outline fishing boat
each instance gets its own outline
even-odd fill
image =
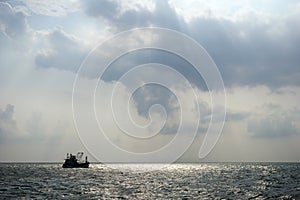
[[[85,153],[81,152],[78,152],[77,155],[75,155],[67,153],[67,156],[64,163],[62,167],[65,168],[87,168],[89,167],[89,163],[87,159],[87,155],[85,158],[85,160],[83,160],[83,154]]]

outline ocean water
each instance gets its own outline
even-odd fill
[[[91,167],[87,169],[65,169],[61,168],[61,164],[0,164],[0,199],[109,199],[300,199],[300,163],[206,163],[204,164],[173,164],[165,168],[159,168],[160,166],[156,164],[140,164],[116,165],[112,168],[102,164],[91,164]]]

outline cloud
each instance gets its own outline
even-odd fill
[[[164,126],[159,133],[164,134],[176,134],[178,131],[180,126],[188,132],[193,130],[193,128],[199,120],[198,128],[197,132],[200,134],[206,132],[211,121],[212,116],[211,105],[201,98],[195,99],[192,101],[194,93],[198,93],[200,92],[196,86],[191,90],[187,88],[174,87],[172,88],[166,88],[159,85],[154,84],[150,84],[145,86],[141,87],[134,93],[132,97],[134,101],[137,111],[139,115],[145,117],[149,117],[149,113],[151,106],[159,104],[165,109],[163,113],[160,109],[157,113],[161,118],[166,113],[166,120]],[[215,118],[216,118],[215,123],[221,122],[224,119],[216,115]],[[182,121],[181,117],[185,117],[189,119]],[[185,109],[185,114],[184,116],[181,109]],[[197,113],[199,108],[199,112],[200,118],[199,118]],[[217,115],[223,115],[217,112]]]
[[[62,139],[65,133],[63,133],[67,130],[66,121],[62,121],[61,119],[52,120],[54,119],[47,119],[46,115],[39,112],[33,112],[31,116],[30,116],[24,121],[20,121],[17,124],[17,119],[14,118],[15,113],[15,109],[14,105],[7,104],[5,109],[0,109],[0,143],[11,143],[9,144],[23,143],[30,144],[38,142],[43,142],[48,144],[52,144],[58,142]]]
[[[147,7],[138,4],[132,8],[121,3],[117,1],[103,0],[99,1],[95,0],[90,0],[86,1],[82,1],[82,6],[88,16],[91,16],[102,20],[115,31],[120,31],[136,27],[141,27],[150,26],[154,25],[177,30],[184,24],[183,18],[178,16],[175,10],[170,5],[167,1],[155,1],[154,3],[155,5],[153,10],[151,10]]]
[[[246,112],[237,112],[227,111],[226,114],[226,121],[241,121],[247,119],[250,115],[250,113]]]
[[[124,74],[135,66],[141,65],[149,63],[159,63],[171,67],[177,71],[185,77],[189,81],[193,84],[204,90],[207,90],[207,87],[203,79],[195,69],[189,62],[175,54],[166,51],[153,49],[148,49],[144,50],[139,50],[131,52],[119,58],[112,63],[106,70],[102,77],[102,80],[107,81],[113,81],[117,80]],[[163,37],[158,37],[157,40],[153,42],[154,47],[156,42],[163,42]],[[163,74],[160,75],[162,79],[166,76]],[[172,84],[177,84],[176,79]]]
[[[17,129],[17,125],[15,120],[13,116],[14,114],[14,106],[10,104],[7,104],[5,109],[4,110],[0,109],[0,135],[1,141],[7,138],[7,137],[11,137],[12,135],[16,134]]]
[[[293,122],[291,118],[287,117],[283,117],[277,116],[278,117],[270,118],[270,117],[257,120],[252,120],[248,123],[247,130],[252,133],[253,133],[253,137],[266,138],[282,137],[287,136],[298,134],[299,132],[293,124]]]
[[[261,107],[263,113],[251,115],[253,116],[248,122],[247,127],[247,131],[250,132],[252,137],[265,138],[270,138],[285,137],[293,135],[296,135],[300,133],[299,127],[297,125],[300,121],[300,116],[298,110],[292,109],[287,110],[282,108],[280,105],[274,104],[267,104]]]
[[[299,137],[300,123],[300,115],[292,106],[298,107],[300,75],[299,67],[300,37],[299,10],[290,9],[277,15],[272,12],[268,15],[250,10],[243,10],[232,14],[233,18],[223,17],[221,13],[216,17],[212,11],[205,15],[193,15],[186,19],[187,10],[183,10],[179,13],[176,7],[168,1],[153,1],[151,6],[122,1],[89,1],[80,2],[79,11],[71,14],[58,4],[48,7],[44,5],[34,8],[29,8],[33,13],[25,14],[19,6],[19,2],[0,3],[0,11],[1,75],[1,87],[5,89],[3,103],[10,102],[18,109],[16,113],[13,105],[0,109],[0,123],[1,139],[7,139],[24,145],[35,144],[60,140],[60,136],[69,136],[75,131],[61,119],[71,119],[70,102],[64,103],[62,98],[56,96],[57,91],[70,95],[74,74],[68,72],[76,72],[81,62],[91,48],[85,44],[94,44],[97,40],[131,28],[157,26],[174,29],[189,35],[205,47],[218,65],[228,90],[233,90],[232,96],[227,117],[227,131],[235,134],[227,136],[230,146],[236,141],[236,147],[240,144],[236,136],[255,141],[259,138],[271,138],[267,142],[278,140],[290,141]],[[128,53],[112,63],[101,79],[108,85],[118,82],[118,79],[134,66],[152,62],[156,62],[170,66],[184,76],[199,92],[208,94],[205,84],[202,79],[185,60],[170,53],[149,49]],[[136,92],[130,105],[135,118],[142,124],[148,122],[152,112],[156,121],[153,130],[163,119],[163,111],[159,109],[149,109],[152,105],[161,104],[168,113],[161,137],[173,137],[179,125],[180,109],[175,97],[165,89],[143,87]],[[174,89],[182,95],[183,101],[191,99],[190,92],[180,85],[177,79],[166,73],[148,71],[149,73],[133,77],[129,84],[135,84],[151,77],[169,81],[171,85],[170,89]],[[106,47],[98,52],[101,58],[108,58],[115,49],[127,47],[137,42],[154,44],[165,40],[153,34],[130,38]],[[205,133],[211,118],[210,98],[199,98],[200,114],[200,125],[198,133]],[[192,103],[185,103],[186,109],[190,112],[187,118],[190,123],[185,124],[185,130],[189,130],[196,118],[194,112],[196,106]],[[96,66],[85,74],[91,79],[99,78],[98,72],[105,67],[92,63]],[[134,151],[136,147],[118,137],[114,138]],[[158,139],[153,142],[158,144],[145,144],[149,150],[163,144]],[[120,93],[117,100],[122,107],[128,106]],[[100,107],[100,115],[106,117],[106,108]],[[120,130],[107,126],[107,132],[116,132]],[[17,97],[26,92],[26,101]],[[99,99],[99,106],[107,94],[105,93]],[[44,100],[48,102],[50,106],[44,107]],[[71,141],[67,139],[61,142],[69,142],[72,148]],[[84,27],[84,31],[78,30],[77,27]],[[90,39],[95,35],[99,36],[94,40]],[[266,102],[273,103],[259,107]],[[36,26],[37,22],[46,26]],[[88,37],[83,33],[91,33]],[[86,22],[92,23],[86,27]],[[63,27],[57,27],[61,22]],[[267,140],[258,140],[262,143]],[[60,15],[54,17],[56,12]],[[46,17],[39,14],[50,15]],[[33,68],[34,64],[39,69]],[[35,112],[34,108],[40,111]],[[58,70],[68,70],[63,72]]]
[[[3,45],[0,46],[3,55],[4,55],[9,59],[16,54],[17,49],[19,54],[18,56],[24,59],[32,59],[35,55],[35,63],[37,67],[44,68],[53,68],[75,72],[76,72],[84,58],[90,49],[83,41],[70,34],[65,32],[62,27],[58,26],[55,27],[50,30],[35,30],[30,27],[28,21],[36,18],[37,15],[29,16],[24,13],[20,7],[24,9],[24,5],[21,3],[16,3],[16,5],[0,2],[0,41]],[[37,1],[26,1],[25,5],[30,6],[39,6],[43,7],[46,5]],[[59,7],[60,2],[53,7]]]
[[[188,22],[183,16],[176,12],[176,8],[172,6],[166,1],[154,1],[154,9],[151,10],[144,7],[140,7],[133,9],[123,9],[123,5],[115,1],[108,1],[104,0],[100,2],[96,1],[83,1],[82,5],[85,9],[86,14],[99,20],[99,22],[104,21],[107,27],[111,29],[113,33],[136,27],[155,26],[173,29],[188,34],[205,47],[218,66],[221,72],[226,86],[231,87],[238,85],[244,86],[245,85],[251,86],[266,85],[271,88],[278,88],[291,85],[300,85],[300,72],[298,67],[300,60],[297,52],[300,51],[299,45],[300,37],[300,25],[297,19],[299,18],[300,12],[295,12],[279,17],[264,15],[258,12],[246,10],[238,12],[238,18],[233,19],[223,18],[216,18],[212,15],[209,17],[200,16],[191,18]],[[188,66],[182,66],[183,72]],[[161,60],[158,56],[156,60]]]
[[[290,22],[290,18],[278,19],[271,19],[268,24],[261,21],[253,23],[247,21],[236,22],[224,19],[224,20],[196,18],[190,24],[192,36],[206,48],[218,66],[223,76],[226,86],[239,85],[247,85],[251,86],[260,85],[266,85],[272,88],[276,88],[288,85],[299,85],[299,71],[297,66],[300,62],[296,52],[299,52],[298,45],[299,38],[289,36],[291,33],[300,31],[300,26]],[[280,24],[291,24],[284,27],[281,34],[277,34],[277,29],[281,29]]]
[[[83,7],[83,8],[88,15],[94,17],[101,17],[109,19],[109,18],[113,19],[119,11],[119,4],[115,1],[103,0],[99,1],[95,0],[89,0],[81,2]]]
[[[20,11],[17,11],[13,8],[12,8],[10,4],[4,2],[0,2],[0,30],[1,34],[10,38],[15,38],[19,36],[22,36],[27,30],[27,24],[26,17],[24,13]]]
[[[84,58],[87,53],[87,50],[83,43],[82,43],[77,39],[71,35],[67,34],[61,28],[57,28],[50,32],[46,35],[46,39],[48,42],[48,48],[43,49],[36,55],[35,62],[38,67],[45,68],[54,68],[76,72]]]
[[[72,1],[54,0],[49,1],[51,0],[46,1],[40,0],[26,0],[22,2],[34,13],[42,15],[53,16],[57,17],[66,15],[69,13],[75,12],[78,8],[76,1],[70,0]]]
[[[47,120],[48,116],[40,112],[34,111],[31,115],[29,119],[27,120],[24,128],[27,134],[20,139],[29,143],[42,142],[49,144],[58,143],[63,139],[65,133],[64,132],[68,131],[67,126],[68,122],[66,121],[62,121],[62,119],[52,120],[54,119],[48,119]]]
[[[275,16],[260,18],[260,13],[247,10],[239,13],[240,18],[234,20],[226,18],[215,18],[212,14],[210,17],[200,16],[185,20],[183,14],[176,12],[176,8],[166,1],[154,1],[152,9],[142,5],[128,6],[132,3],[104,0],[98,1],[82,1],[80,5],[87,15],[105,23],[105,28],[109,29],[114,33],[136,27],[157,26],[174,29],[190,35],[206,48],[218,66],[227,87],[242,86],[246,85],[250,86],[265,85],[275,89],[291,85],[300,85],[300,74],[298,66],[300,62],[298,54],[300,50],[300,25],[298,20],[300,12],[296,10],[279,18]],[[64,32],[60,27],[47,33],[46,38],[41,37],[39,42],[48,41],[48,46],[41,49],[35,58],[36,66],[46,68],[56,68],[76,72],[79,66],[89,49],[85,44],[73,36]],[[133,65],[152,61],[156,61],[173,67],[202,89],[206,89],[200,76],[196,76],[190,65],[180,58],[175,59],[166,53],[149,51],[145,53],[133,53],[120,61],[129,60]],[[1,13],[0,17],[1,31],[5,36],[12,37],[24,34],[28,28],[26,17],[22,12],[18,11],[7,3],[1,3]],[[120,62],[116,69],[110,71],[110,77],[106,77],[102,80],[111,81],[128,68],[124,67],[120,68]],[[98,68],[88,74],[92,79]],[[130,45],[125,43],[122,45]]]
[[[176,133],[179,123],[180,113],[178,113],[179,106],[176,98],[172,92],[168,89],[164,87],[155,84],[151,84],[139,88],[133,95],[132,97],[134,100],[137,110],[138,114],[144,117],[149,118],[149,113],[151,106],[157,104],[161,105],[164,109],[164,111],[160,110],[152,111],[157,114],[163,116],[165,111],[167,117],[164,128],[160,131],[163,133]]]

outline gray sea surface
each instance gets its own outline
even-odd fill
[[[162,169],[160,164],[117,164],[112,167],[102,164],[91,164],[90,168],[84,169],[63,169],[60,164],[0,164],[0,198],[3,199],[300,199],[300,163],[203,163],[199,164],[172,164]]]

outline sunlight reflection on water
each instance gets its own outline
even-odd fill
[[[73,198],[126,198],[130,199],[134,198],[138,199],[195,198],[205,199],[218,198],[250,198],[263,199],[267,198],[284,199],[300,199],[300,164],[284,163],[266,163],[262,164],[254,163],[209,163],[204,164],[172,164],[162,169],[162,164],[115,164],[112,168],[106,165],[98,164],[92,164],[90,168],[86,169],[63,169],[60,164],[0,164],[0,190],[1,198],[64,198],[68,199]]]

